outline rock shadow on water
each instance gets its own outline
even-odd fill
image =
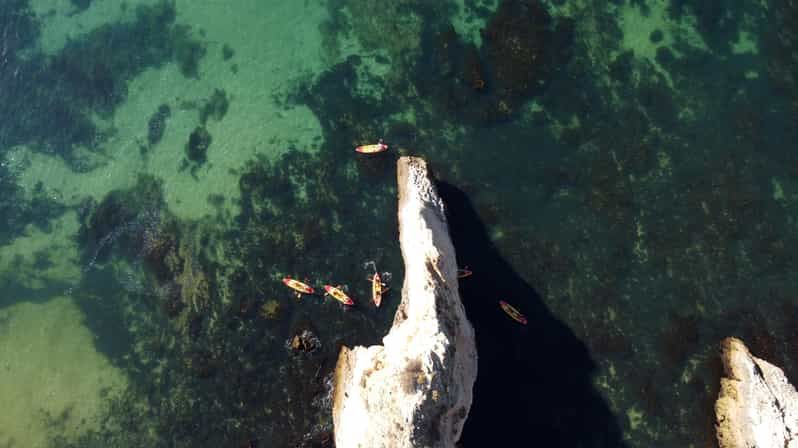
[[[597,369],[584,343],[549,311],[535,290],[514,272],[490,240],[486,229],[466,194],[452,185],[440,181],[437,186],[446,206],[451,237],[456,248],[459,266],[468,265],[475,274],[460,281],[460,291],[467,315],[475,328],[478,356],[478,375],[474,390],[474,401],[464,428],[461,443],[464,448],[488,446],[605,447],[624,447],[621,430],[608,405],[595,389],[591,380]],[[519,325],[501,311],[498,300],[505,300],[518,308],[528,318],[528,326]]]

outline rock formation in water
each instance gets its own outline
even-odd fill
[[[336,448],[428,447],[453,447],[460,435],[472,402],[472,391],[477,371],[477,359],[473,327],[467,319],[459,296],[455,253],[449,234],[442,201],[433,185],[424,160],[417,158],[401,157],[398,163],[399,206],[398,213],[401,249],[405,265],[405,276],[401,302],[395,316],[392,328],[384,338],[382,346],[342,348],[336,369],[333,408]]]
[[[720,448],[798,448],[798,392],[787,380],[782,370],[771,364],[752,355],[741,340],[734,338],[725,338],[722,343],[722,359],[726,376],[721,379],[721,390],[715,406],[717,438]]]

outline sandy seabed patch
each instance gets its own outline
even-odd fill
[[[0,447],[29,448],[45,447],[49,438],[56,435],[71,439],[91,428],[100,409],[103,394],[125,388],[126,380],[122,372],[110,364],[107,358],[95,350],[94,337],[84,323],[84,315],[71,298],[59,297],[40,304],[24,302],[0,308],[0,401],[4,408],[0,415]]]

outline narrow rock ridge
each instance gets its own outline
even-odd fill
[[[721,387],[718,399],[715,404],[717,437],[720,448],[798,448],[798,392],[788,381],[781,369],[763,360],[753,356],[741,340],[734,338],[727,338],[722,341],[722,351],[721,355],[726,377],[721,378]]]
[[[467,319],[459,296],[455,253],[449,234],[442,201],[435,190],[423,158],[401,157],[397,168],[399,195],[398,212],[401,248],[405,266],[405,276],[401,301],[389,333],[384,337],[382,346],[342,348],[336,368],[333,407],[336,448],[453,447],[460,436],[472,402],[472,391],[477,371],[477,359],[473,327]]]

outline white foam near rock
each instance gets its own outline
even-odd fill
[[[763,360],[753,356],[741,340],[734,338],[725,338],[722,343],[722,359],[726,376],[721,379],[721,389],[715,405],[717,438],[720,448],[798,448],[798,392],[788,381],[781,369]]]
[[[472,401],[472,391],[477,372],[477,358],[473,328],[467,319],[458,292],[455,251],[450,238],[442,200],[437,194],[423,158],[401,157],[397,168],[399,195],[398,211],[401,248],[405,266],[405,277],[401,301],[389,333],[384,337],[382,346],[342,348],[336,368],[333,413],[336,447],[343,448],[453,447],[459,438]]]

